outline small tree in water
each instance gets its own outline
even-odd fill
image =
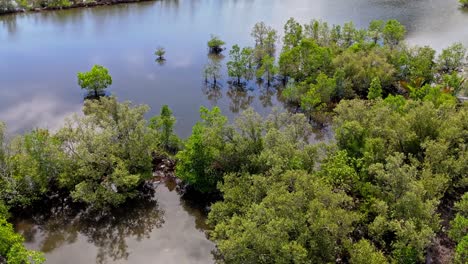
[[[156,57],[157,55],[157,60],[159,61],[163,61],[165,60],[164,56],[166,53],[165,49],[162,47],[158,47],[156,51],[155,52]]]
[[[249,47],[246,47],[241,50],[238,45],[234,45],[230,52],[230,60],[231,61],[227,62],[228,74],[231,77],[237,79],[236,83],[239,87],[241,84],[241,78],[245,78],[247,81],[252,79],[254,75],[253,60],[253,49]]]
[[[212,53],[218,54],[222,52],[224,50],[222,46],[226,43],[217,37],[218,36],[212,35],[210,40],[208,42],[209,52]]]
[[[92,69],[88,72],[79,72],[77,75],[78,79],[78,83],[82,88],[94,93],[95,96],[98,97],[99,93],[105,90],[108,86],[112,84],[112,78],[108,71],[108,69],[102,66],[98,65],[94,65]]]

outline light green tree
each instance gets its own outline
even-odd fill
[[[367,33],[368,38],[370,38],[374,44],[377,44],[382,38],[385,22],[381,20],[372,20],[369,25]]]
[[[112,78],[108,71],[105,67],[98,65],[94,65],[92,69],[88,72],[79,72],[77,76],[78,76],[78,83],[82,89],[86,89],[90,92],[94,92],[94,94],[97,98],[99,92],[101,92],[105,89],[112,84]]]
[[[376,78],[373,78],[371,83],[369,89],[367,97],[370,100],[374,100],[378,98],[382,98],[382,89],[379,78],[378,77],[374,77]]]
[[[261,65],[257,70],[256,74],[257,78],[261,78],[264,76],[267,81],[267,85],[270,86],[272,81],[274,77],[278,72],[278,68],[275,64],[275,58],[268,55],[267,55],[265,56],[264,56],[261,62]]]
[[[84,117],[74,116],[56,135],[64,142],[62,147],[68,155],[68,160],[64,167],[64,171],[59,178],[60,185],[69,190],[74,200],[84,202],[95,208],[101,208],[111,206],[116,206],[138,195],[137,188],[152,175],[152,147],[156,137],[148,127],[143,115],[148,111],[148,106],[139,106],[133,107],[129,102],[119,103],[114,97],[97,100],[87,100],[83,109]]]
[[[23,244],[24,238],[20,235],[14,232],[13,225],[7,222],[8,214],[6,207],[5,207],[0,200],[0,261],[2,258],[9,264],[40,264],[46,262],[43,254],[39,252],[26,249]]]
[[[176,169],[176,175],[187,183],[192,185],[198,190],[206,193],[215,191],[218,182],[222,180],[223,173],[222,168],[218,167],[217,161],[222,156],[225,143],[224,140],[225,127],[228,119],[222,115],[219,108],[215,107],[211,110],[201,106],[200,113],[201,120],[193,127],[191,136],[187,140],[185,144],[185,148],[176,155],[178,162]]]
[[[228,73],[229,76],[235,78],[237,85],[241,85],[241,79],[243,78],[247,80],[251,80],[253,76],[254,72],[253,61],[253,51],[250,47],[246,47],[241,50],[238,45],[234,45],[230,52],[230,61],[227,63]]]
[[[406,30],[404,26],[396,20],[390,20],[388,21],[387,21],[383,29],[383,35],[384,43],[388,45],[393,48],[399,44],[404,38],[406,33]]]
[[[466,58],[467,49],[460,43],[456,43],[441,51],[437,59],[438,69],[443,72],[450,74],[454,71],[460,71],[465,62]]]
[[[301,24],[297,22],[294,18],[290,18],[286,23],[284,27],[283,48],[284,51],[291,49],[299,45],[299,44],[303,37],[303,28]]]
[[[389,263],[385,257],[382,252],[378,251],[368,240],[363,239],[353,245],[349,255],[351,255],[350,262],[352,264],[384,264]]]
[[[160,149],[172,154],[178,151],[180,146],[180,140],[174,132],[174,127],[176,120],[172,113],[171,109],[167,105],[163,105],[160,112],[160,115],[152,117],[149,121],[149,127],[157,131],[160,138],[158,146]]]

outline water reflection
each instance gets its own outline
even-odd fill
[[[29,218],[24,218],[16,224],[18,230],[24,234],[27,244],[32,244],[40,250],[46,253],[51,253],[62,247],[79,242],[84,237],[88,243],[92,244],[97,248],[96,263],[107,263],[110,259],[113,263],[118,260],[127,260],[130,254],[127,242],[128,239],[139,241],[150,238],[151,231],[156,228],[160,228],[164,222],[164,212],[160,209],[156,200],[152,196],[130,202],[117,209],[113,209],[109,212],[95,211],[90,211],[83,208],[77,208],[66,203],[53,206],[46,211],[42,211],[33,215]]]
[[[252,103],[255,97],[252,93],[253,89],[250,89],[243,85],[244,86],[239,86],[230,82],[228,82],[229,86],[227,93],[226,93],[230,100],[229,108],[231,112],[235,113],[239,113],[240,110],[244,110],[248,108]]]
[[[214,244],[206,238],[204,232],[208,227],[205,222],[206,218],[206,209],[204,204],[193,203],[181,198],[177,191],[175,181],[165,181],[155,185],[157,189],[136,200],[127,203],[120,207],[109,212],[91,211],[78,205],[71,206],[68,201],[57,198],[50,202],[49,208],[41,208],[40,212],[17,216],[15,223],[16,229],[26,237],[25,245],[29,248],[45,252],[47,263],[66,263],[70,264],[93,263],[193,263],[200,264],[213,263],[211,252],[214,248]]]
[[[17,18],[19,15],[19,14],[17,15],[4,15],[3,19],[0,19],[0,20],[2,27],[6,29],[8,33],[13,38],[17,30]]]
[[[263,107],[272,107],[273,105],[272,98],[276,93],[276,88],[269,86],[263,86],[263,85],[259,87],[260,92],[259,96],[259,100],[261,101]]]
[[[222,88],[220,83],[216,83],[205,82],[203,85],[202,90],[204,94],[205,94],[207,98],[211,103],[213,105],[217,105],[219,100],[223,97]]]

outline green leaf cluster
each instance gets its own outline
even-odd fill
[[[26,249],[23,244],[24,238],[20,235],[14,232],[13,225],[7,222],[8,213],[6,208],[0,200],[0,261],[5,260],[9,264],[37,264],[44,263],[45,259],[42,253]]]

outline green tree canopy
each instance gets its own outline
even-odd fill
[[[94,92],[95,96],[96,96],[110,85],[112,84],[112,78],[106,68],[102,66],[98,65],[94,65],[92,69],[88,72],[79,72],[77,76],[78,76],[78,83],[82,89],[85,89],[91,92]]]
[[[152,170],[152,153],[154,138],[156,138],[148,127],[143,115],[148,111],[148,106],[140,106],[132,107],[129,102],[119,103],[114,97],[92,101],[87,100],[83,109],[84,117],[75,116],[56,134],[63,142],[63,147],[68,154],[67,163],[59,178],[60,185],[71,190],[71,196],[77,201],[81,201],[97,208],[109,206],[116,206],[122,203],[127,199],[135,197],[138,193],[137,189],[143,181],[151,176]]]

